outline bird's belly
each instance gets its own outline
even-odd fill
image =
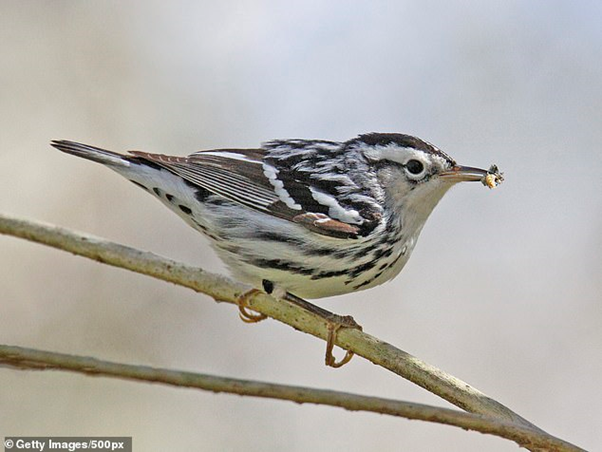
[[[257,215],[231,202],[223,202],[215,207],[197,204],[185,187],[177,187],[164,191],[158,191],[157,196],[189,224],[209,238],[214,249],[231,271],[234,278],[258,288],[263,288],[263,280],[271,281],[277,287],[300,297],[312,299],[344,294],[374,287],[392,279],[399,273],[409,258],[415,241],[416,233],[407,240],[405,234],[381,231],[368,238],[344,239],[321,236],[298,224],[275,217]],[[173,192],[175,196],[167,196]]]
[[[362,252],[363,247],[359,246],[346,252],[339,248],[329,256],[314,256],[305,254],[303,248],[291,248],[284,245],[272,243],[270,247],[262,248],[261,258],[248,258],[250,253],[257,253],[255,248],[248,250],[240,248],[235,252],[222,249],[217,245],[216,249],[235,277],[260,288],[264,279],[273,282],[276,286],[300,297],[312,299],[344,294],[367,289],[384,283],[395,277],[401,270],[409,258],[414,243],[398,243],[391,245],[391,249],[383,250],[374,254]]]

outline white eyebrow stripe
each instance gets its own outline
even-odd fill
[[[425,162],[426,160],[424,152],[413,148],[407,147],[402,148],[389,145],[387,146],[378,146],[371,150],[367,151],[371,158],[375,160],[387,160],[398,163],[403,165],[413,158]]]
[[[266,163],[262,163],[263,173],[269,181],[274,188],[274,190],[279,199],[286,204],[286,206],[292,209],[297,210],[302,210],[302,206],[295,201],[284,187],[284,185],[282,181],[278,179],[278,169]]]
[[[314,199],[320,204],[329,208],[329,215],[330,217],[346,223],[357,224],[362,224],[363,219],[357,210],[351,209],[352,210],[347,210],[341,206],[335,198],[327,194],[312,187],[310,187],[310,191]]]

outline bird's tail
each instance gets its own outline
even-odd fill
[[[92,146],[76,142],[65,140],[51,140],[51,145],[63,152],[70,154],[103,164],[116,167],[130,167],[130,158],[121,154]]]

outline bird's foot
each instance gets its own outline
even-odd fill
[[[337,333],[340,328],[352,328],[362,330],[362,327],[354,320],[352,316],[341,316],[336,314],[332,314],[333,317],[325,319],[327,321],[328,333],[325,357],[325,364],[330,367],[337,368],[341,367],[349,362],[354,355],[354,352],[347,350],[345,356],[339,361],[337,361],[333,353]]]
[[[354,355],[353,351],[346,350],[345,356],[338,362],[332,352],[336,341],[337,332],[341,328],[350,328],[362,330],[362,327],[354,320],[352,316],[343,316],[333,313],[307,301],[290,293],[286,293],[285,299],[317,315],[325,320],[327,324],[328,332],[325,359],[325,365],[336,368],[341,367],[350,361]]]
[[[328,331],[325,358],[325,364],[331,367],[338,368],[348,363],[354,355],[353,351],[346,350],[345,356],[338,362],[333,353],[338,331],[342,328],[350,328],[362,330],[362,327],[354,320],[352,316],[343,316],[333,313],[292,294],[286,293],[283,298],[324,319],[327,324]],[[237,302],[239,309],[239,317],[246,323],[258,323],[268,317],[264,314],[253,312],[248,308],[248,301],[256,295],[264,292],[258,289],[254,288],[242,294],[238,297]]]
[[[236,302],[239,308],[239,316],[243,322],[248,323],[256,323],[266,319],[268,317],[264,314],[251,312],[248,307],[248,301],[254,296],[263,293],[261,290],[253,288],[242,294],[238,298]]]

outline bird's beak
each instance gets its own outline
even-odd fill
[[[466,181],[483,181],[484,179],[489,173],[487,170],[479,168],[457,165],[456,165],[449,170],[441,173],[440,172],[440,176],[446,180],[454,183]]]

